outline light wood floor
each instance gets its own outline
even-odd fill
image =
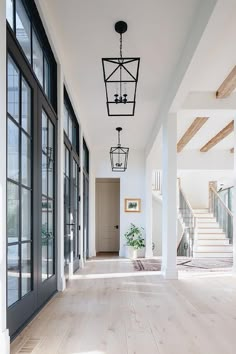
[[[88,262],[85,269],[79,272],[70,283],[68,289],[63,293],[58,293],[13,343],[11,347],[11,353],[64,354],[188,354],[236,354],[236,277],[228,273],[201,273],[181,273],[179,281],[165,281],[159,273],[147,272],[134,272],[132,263],[127,260],[97,258]]]

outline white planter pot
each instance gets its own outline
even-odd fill
[[[131,246],[125,246],[125,258],[134,259],[138,258],[137,257],[137,250],[136,250]]]
[[[135,249],[131,246],[125,246],[125,258],[133,259],[140,258],[144,258],[145,256],[145,247],[137,250]]]
[[[145,258],[145,247],[142,248],[137,250],[137,257],[140,258]]]

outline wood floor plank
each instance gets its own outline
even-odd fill
[[[199,274],[195,273],[180,273],[179,281],[165,281],[161,275],[150,272],[143,273],[135,271],[132,262],[116,258],[112,259],[97,258],[87,262],[86,267],[75,274],[64,293],[58,293],[24,330],[21,334],[11,345],[11,354],[19,354],[29,338],[38,338],[40,342],[31,353],[39,354],[152,354],[234,354],[236,346],[235,330],[236,326],[236,278],[228,273]]]

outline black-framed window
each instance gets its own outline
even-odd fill
[[[57,65],[49,43],[34,1],[18,0],[6,0],[6,18],[25,56],[44,92],[56,112],[57,112],[57,98],[56,94],[57,80]]]
[[[86,143],[84,139],[83,140],[83,168],[86,173],[89,174],[89,151]]]
[[[74,150],[78,155],[79,157],[79,125],[71,103],[69,97],[65,88],[64,89],[64,131],[68,139]]]
[[[7,201],[7,230],[8,252],[8,306],[12,305],[23,297],[32,290],[32,216],[32,157],[32,89],[16,64],[10,55],[8,55],[7,68]]]

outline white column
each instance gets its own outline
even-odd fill
[[[234,178],[234,184],[233,203],[233,211],[234,209],[233,218],[233,272],[236,273],[236,192],[235,194],[236,188],[236,117],[234,120],[234,170],[233,174]]]
[[[84,255],[83,228],[84,230],[83,221],[84,205],[84,201],[83,194],[84,196],[83,185],[83,167],[84,163],[83,144],[83,131],[81,125],[80,128],[80,235],[79,240],[80,260],[80,267],[83,268],[84,266]]]
[[[176,198],[177,160],[176,142],[177,138],[176,136],[177,130],[177,114],[169,114],[163,125],[162,152],[163,175],[162,182],[163,189],[162,190],[163,197],[162,220],[162,273],[166,279],[178,279],[178,273],[176,264],[177,250],[177,202]]]
[[[6,303],[6,14],[6,7],[5,0],[0,0],[0,31],[1,35],[0,48],[0,119],[0,142],[1,140],[0,149],[0,223],[0,353],[5,354],[10,354],[10,340],[6,322],[7,322]]]
[[[58,163],[57,178],[58,182],[57,205],[57,238],[57,263],[58,267],[57,286],[58,291],[63,291],[66,286],[64,270],[64,77],[62,69],[60,64],[58,64],[58,141],[57,139]]]
[[[145,242],[146,246],[145,255],[146,258],[149,258],[153,256],[152,245],[152,169],[147,157],[146,163],[145,180],[145,188],[146,206],[145,211],[146,209],[146,216],[145,214],[146,219],[146,223],[145,232],[146,238]]]

